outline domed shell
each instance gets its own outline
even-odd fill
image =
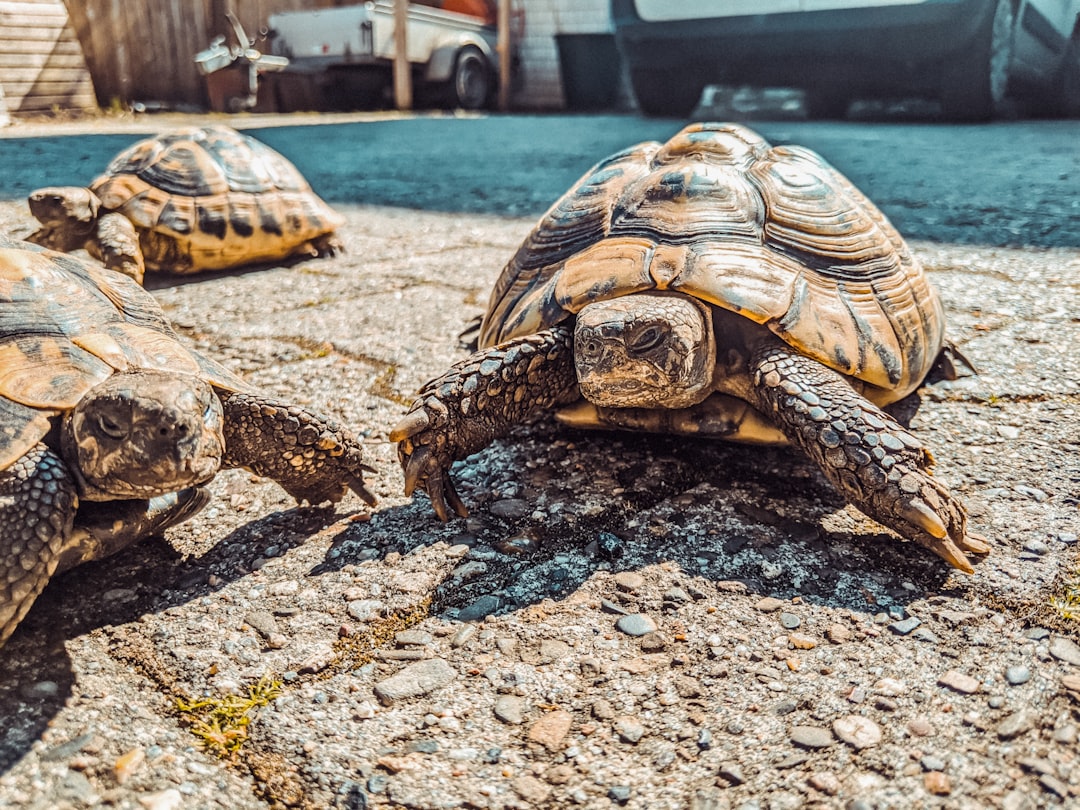
[[[922,268],[885,216],[853,185],[812,150],[793,146],[772,146],[751,130],[737,125],[694,124],[664,143],[647,142],[618,153],[596,165],[548,210],[503,271],[491,295],[480,333],[481,348],[541,330],[568,319],[591,302],[651,290],[679,291],[762,324],[799,351],[879,390],[866,393],[880,403],[898,400],[917,387],[937,357],[943,341],[943,309]]]
[[[248,391],[253,389],[227,369],[181,344],[154,298],[130,278],[59,252],[0,237],[0,470],[7,468],[49,433],[52,418],[70,409],[93,387],[117,371],[148,369],[199,376],[223,390]]]
[[[120,212],[132,221],[139,233],[148,267],[183,272],[230,267],[236,264],[280,259],[289,255],[296,247],[340,227],[345,220],[316,195],[298,169],[281,154],[253,138],[223,126],[189,127],[137,142],[119,154],[89,187],[101,199],[104,210]]]

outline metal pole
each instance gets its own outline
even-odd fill
[[[497,15],[497,48],[499,64],[498,108],[502,111],[508,110],[510,105],[511,74],[511,35],[510,28],[511,0],[498,0]]]
[[[410,63],[408,58],[407,39],[408,0],[394,0],[394,19],[395,25],[394,34],[395,52],[393,68],[395,103],[398,110],[409,110],[412,106],[412,89]]]

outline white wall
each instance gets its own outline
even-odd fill
[[[561,85],[558,54],[555,38],[557,33],[579,34],[612,32],[609,0],[516,0],[516,5],[523,20],[523,34],[517,41],[520,64],[519,77],[512,100],[513,106],[520,109],[558,109],[566,106]]]

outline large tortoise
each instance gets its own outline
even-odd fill
[[[177,273],[193,273],[294,257],[335,255],[342,247],[334,232],[345,220],[316,195],[295,166],[275,150],[226,126],[188,127],[139,141],[120,153],[89,187],[48,187],[33,192],[28,199],[31,212],[43,225],[28,240],[62,252],[83,248],[110,267],[141,281],[144,269]]]
[[[207,500],[203,485],[223,467],[243,467],[276,480],[296,499],[314,504],[340,500],[349,488],[369,503],[375,502],[364,486],[361,444],[352,433],[317,412],[263,395],[220,364],[180,343],[154,298],[130,278],[64,254],[0,237],[0,645],[8,637],[52,575],[82,562],[101,557],[192,516]]]
[[[923,269],[889,222],[851,183],[808,148],[770,145],[755,133],[739,125],[695,124],[663,143],[647,142],[618,153],[595,166],[544,215],[497,280],[479,331],[479,350],[424,386],[410,410],[392,432],[404,468],[406,491],[426,490],[440,519],[467,512],[448,475],[451,464],[477,451],[533,412],[559,407],[559,418],[572,425],[660,431],[760,443],[789,442],[804,451],[847,500],[868,515],[970,573],[968,554],[988,552],[986,540],[967,531],[965,508],[929,471],[933,458],[918,440],[880,407],[908,395],[920,384],[945,346],[943,308]]]

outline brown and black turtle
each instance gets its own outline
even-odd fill
[[[35,190],[29,197],[30,212],[43,224],[28,240],[56,250],[69,251],[83,248],[108,266],[141,281],[144,269],[177,273],[192,273],[301,256],[335,255],[342,247],[334,232],[345,220],[314,193],[296,167],[279,153],[255,139],[222,125],[186,128],[139,141],[120,153],[89,187],[52,187]]]
[[[478,351],[426,385],[392,434],[405,471],[406,492],[426,490],[439,517],[467,513],[450,480],[450,464],[479,450],[535,411],[555,408],[563,421],[580,426],[649,430],[758,443],[791,443],[802,450],[851,504],[903,536],[924,545],[961,570],[972,571],[967,555],[988,552],[987,541],[967,530],[965,508],[930,472],[932,457],[918,439],[880,408],[915,391],[945,346],[943,308],[921,266],[892,225],[853,185],[810,149],[772,145],[739,125],[691,124],[666,143],[647,142],[618,153],[594,167],[544,215],[495,283],[480,330]]]
[[[364,486],[362,448],[357,438],[333,420],[306,408],[265,396],[221,365],[180,343],[154,298],[131,279],[68,255],[0,237],[0,644],[8,637],[52,575],[82,562],[98,558],[192,516],[209,497],[198,488],[224,467],[244,467],[275,480],[300,502],[337,502],[350,488],[369,503],[375,502]]]

